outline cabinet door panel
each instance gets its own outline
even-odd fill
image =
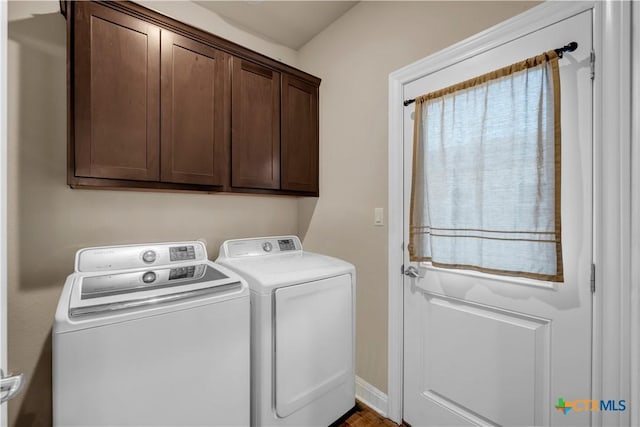
[[[281,189],[286,190],[311,192],[318,193],[318,88],[284,74],[282,78],[282,124],[281,129],[282,133],[281,148],[282,152],[281,179]]]
[[[278,189],[280,185],[280,73],[234,57],[233,62],[232,120],[232,186],[237,187],[269,189]]]
[[[74,116],[75,176],[139,180],[159,180],[159,77],[160,31],[157,27],[92,2],[77,2],[74,6],[75,13],[74,64]]]
[[[224,53],[196,41],[162,30],[162,143],[162,158],[161,177],[162,181],[169,182],[214,185],[225,185],[228,178],[229,104],[230,98],[228,72],[228,56]]]

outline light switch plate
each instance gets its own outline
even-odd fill
[[[375,208],[374,211],[374,225],[377,226],[383,226],[384,224],[384,213],[383,208]]]

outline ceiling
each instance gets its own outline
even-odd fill
[[[261,37],[293,49],[297,50],[355,5],[357,1],[201,1],[194,1],[205,8],[214,12],[231,24],[237,27]]]

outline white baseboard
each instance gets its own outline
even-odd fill
[[[356,376],[355,381],[355,388],[356,398],[366,405],[377,412],[382,416],[387,417],[388,409],[388,399],[387,395],[360,377]]]

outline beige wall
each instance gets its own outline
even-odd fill
[[[218,246],[225,238],[299,232],[307,248],[351,260],[358,268],[357,374],[385,392],[386,388],[387,338],[386,227],[373,227],[373,208],[387,205],[387,77],[390,72],[530,7],[528,3],[361,2],[298,52],[267,42],[229,26],[209,11],[189,3],[145,1],[141,3],[301,68],[321,77],[321,195],[319,199],[194,194],[71,190],[66,185],[66,118],[65,21],[56,11],[58,2],[9,2],[9,236],[9,365],[27,375],[28,381],[23,395],[9,405],[10,425],[49,425],[51,421],[51,328],[54,310],[65,278],[73,269],[73,255],[80,247],[134,242],[206,238],[210,255],[216,257]]]
[[[323,78],[320,95],[320,198],[299,200],[300,232],[306,249],[326,253],[349,260],[356,265],[358,277],[357,290],[357,343],[356,374],[386,393],[387,387],[387,227],[373,227],[373,208],[380,207],[387,209],[387,159],[388,75],[393,71],[502,21],[531,7],[536,3],[518,2],[360,2],[299,51],[299,66]]]
[[[66,276],[73,271],[73,258],[76,250],[85,246],[139,242],[206,238],[210,257],[216,257],[219,245],[224,239],[258,235],[293,234],[297,232],[297,202],[295,198],[267,196],[245,196],[111,191],[73,190],[66,186],[66,84],[65,21],[57,11],[57,3],[10,2],[8,65],[9,69],[8,94],[9,127],[8,144],[9,187],[8,210],[8,323],[9,365],[13,370],[24,372],[28,380],[24,392],[9,405],[10,425],[31,426],[51,425],[51,328],[55,307]],[[284,57],[291,63],[296,55],[295,51],[260,40],[227,27],[219,26],[227,37],[235,35],[244,45],[272,56]],[[187,21],[189,11],[197,12],[196,24],[207,19],[215,23],[218,18],[201,7],[189,8],[187,2],[180,18]],[[169,12],[174,3],[158,3],[156,8]]]

